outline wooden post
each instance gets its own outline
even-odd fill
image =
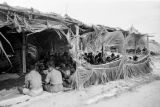
[[[23,73],[26,73],[26,36],[24,31],[22,31],[22,63],[23,69]]]
[[[79,64],[78,51],[78,44],[79,32],[79,28],[76,24],[75,28],[76,26],[76,41],[75,45],[76,57],[76,62],[77,60]],[[78,80],[79,76],[78,78],[79,74],[77,70],[77,67],[76,69],[76,78],[77,88],[78,91],[79,87],[79,78]],[[77,66],[78,66],[78,65],[77,64]]]
[[[147,49],[149,53],[149,36],[147,34]]]
[[[102,53],[102,56],[101,56],[104,62],[104,43],[102,43],[102,51],[101,49]]]
[[[135,38],[134,37],[135,46],[135,50],[134,48],[135,54],[136,57],[136,54],[137,42]]]
[[[122,53],[123,56],[126,55],[126,43],[127,45],[126,41],[127,43],[126,38],[127,37],[125,33],[124,32],[124,37],[123,46],[122,50],[123,48]]]

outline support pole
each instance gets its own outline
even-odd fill
[[[26,36],[24,31],[22,31],[22,62],[23,66],[22,64],[23,68],[23,73],[26,73]]]
[[[75,45],[76,57],[76,61],[78,62],[77,66],[76,67],[80,66],[78,64],[79,64],[78,51],[78,46],[79,32],[79,28],[76,24],[75,28],[76,26],[76,41]],[[79,79],[79,74],[77,69],[79,68],[76,68],[76,78],[77,88],[78,91],[79,87],[79,80],[78,77]]]
[[[102,51],[101,49],[102,53],[102,56],[101,56],[104,62],[104,43],[102,43]]]
[[[149,44],[149,35],[147,35],[147,50],[149,55],[150,55]]]

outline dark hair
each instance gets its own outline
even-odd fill
[[[29,68],[29,70],[31,70],[35,69],[35,65],[30,65]]]
[[[49,61],[47,65],[49,67],[55,67],[55,65],[53,61]]]

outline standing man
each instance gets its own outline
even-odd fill
[[[37,96],[41,94],[42,94],[43,90],[42,85],[42,79],[40,73],[37,71],[35,66],[33,65],[30,66],[30,71],[25,77],[25,84],[23,88],[22,87],[18,88],[21,94],[22,93],[26,95],[33,96]]]
[[[62,83],[63,83],[62,79],[62,75],[61,72],[55,69],[54,68],[54,64],[49,63],[48,68],[49,66],[48,72],[46,72],[47,75],[45,81],[44,90],[49,92],[54,93],[58,92],[63,91],[63,87]]]

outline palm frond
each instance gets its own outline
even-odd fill
[[[10,42],[6,39],[4,35],[0,32],[1,37],[4,38],[4,39],[10,46],[13,52],[14,52],[14,50]]]
[[[28,44],[28,47],[27,52],[33,57],[31,58],[35,58],[36,59],[38,55],[38,52],[37,47],[31,44]]]
[[[4,49],[2,44],[0,40],[0,48],[9,62],[12,67],[12,64],[7,54]]]

